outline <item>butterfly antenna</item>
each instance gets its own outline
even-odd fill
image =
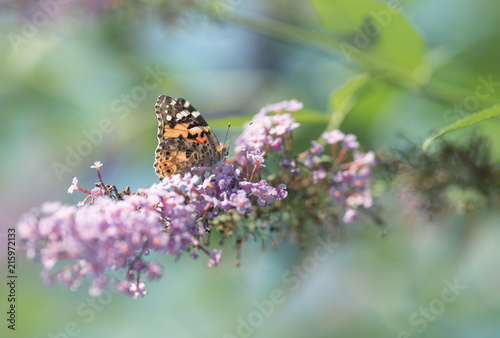
[[[224,141],[224,144],[226,144],[227,139],[230,127],[231,127],[231,125],[229,122],[228,126]]]

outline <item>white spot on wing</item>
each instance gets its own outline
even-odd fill
[[[172,118],[172,116],[168,115],[166,117],[167,121],[170,121]]]
[[[192,114],[192,116],[196,118],[201,115],[199,111],[193,111]]]
[[[181,120],[183,117],[184,116],[180,113],[179,112],[176,116],[177,121],[178,120]]]
[[[190,106],[190,102],[186,100],[184,104],[184,108],[186,108]]]

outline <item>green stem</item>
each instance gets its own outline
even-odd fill
[[[414,74],[414,72],[394,65],[378,58],[372,56],[367,53],[351,53],[350,56],[366,66],[369,70],[383,73],[387,81],[394,84],[398,87],[419,93],[433,100],[449,105],[462,102],[467,96],[473,95],[474,91],[461,87],[436,79],[420,78]],[[273,38],[305,46],[309,48],[313,47],[325,52],[337,55],[349,48],[354,48],[347,43],[342,41],[341,37],[331,35],[327,36],[315,31],[294,25],[264,18],[253,18],[251,17],[234,14],[227,19],[233,23],[247,28]],[[486,108],[496,103],[493,97],[485,100],[481,101],[481,108]],[[338,126],[343,116],[337,116],[331,122],[333,126]],[[350,64],[351,67],[356,67],[356,64]]]

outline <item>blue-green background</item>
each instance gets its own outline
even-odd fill
[[[49,199],[75,204],[84,194],[66,194],[72,178],[77,175],[82,187],[90,188],[96,180],[93,161],[103,161],[103,180],[120,188],[130,185],[133,190],[157,182],[153,167],[157,123],[153,105],[159,94],[188,98],[223,138],[228,123],[232,123],[231,135],[239,133],[243,117],[256,113],[261,106],[290,98],[304,102],[307,109],[302,126],[313,132],[297,135],[297,146],[304,148],[323,131],[332,109],[330,96],[348,81],[365,73],[371,81],[356,95],[341,129],[357,134],[365,149],[396,148],[405,143],[404,138],[420,143],[429,133],[454,121],[459,115],[452,108],[474,100],[482,77],[500,81],[500,3],[486,0],[390,1],[402,14],[393,13],[386,27],[379,21],[380,31],[352,57],[341,52],[376,15],[388,10],[384,2],[366,0],[346,1],[223,0],[219,1],[95,1],[58,4],[55,15],[29,35],[22,32],[42,9],[40,2],[0,1],[0,182],[1,248],[0,313],[7,312],[6,263],[6,229],[14,227],[21,214]],[[378,238],[379,230],[366,218],[348,225],[341,245],[292,289],[283,277],[296,265],[311,257],[318,244],[312,239],[309,251],[301,252],[296,245],[283,243],[278,250],[260,251],[260,243],[249,241],[242,250],[242,267],[234,267],[235,252],[231,240],[223,246],[223,259],[219,268],[207,269],[205,257],[193,262],[186,256],[175,264],[171,257],[157,257],[165,266],[165,278],[148,284],[149,294],[138,301],[116,293],[96,300],[98,306],[91,311],[86,286],[74,293],[61,286],[51,292],[38,277],[42,267],[26,260],[24,252],[17,255],[17,331],[8,331],[2,314],[1,336],[38,337],[223,337],[225,332],[237,336],[238,317],[248,320],[275,289],[284,291],[284,301],[251,330],[251,337],[500,337],[500,264],[498,210],[477,210],[469,215],[460,215],[452,210],[431,220],[420,212],[406,213],[396,194],[387,193],[380,199],[389,231],[385,238]],[[448,281],[457,280],[467,288],[432,319],[420,334],[408,318],[438,300]],[[66,166],[68,153],[86,139],[85,132],[97,129],[104,119],[112,124],[79,163],[58,176],[53,168],[55,162]],[[137,94],[149,69],[158,68],[166,75],[124,114],[123,95]],[[495,159],[500,153],[499,121],[491,120],[448,137],[458,139],[476,130],[491,139]],[[487,98],[477,100],[477,111],[497,103],[500,86],[495,85]],[[72,335],[55,335],[67,329]]]

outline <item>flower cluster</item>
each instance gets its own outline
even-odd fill
[[[237,140],[235,157],[218,163],[213,167],[195,167],[183,176],[175,175],[149,187],[132,193],[128,187],[120,192],[113,186],[103,182],[100,169],[103,163],[97,162],[93,165],[99,180],[90,191],[79,186],[75,177],[67,192],[81,191],[88,196],[75,207],[56,202],[49,202],[23,216],[18,224],[18,229],[29,258],[40,260],[44,268],[43,276],[48,285],[54,286],[56,278],[73,290],[90,281],[89,293],[93,296],[98,295],[113,282],[107,272],[111,270],[125,270],[124,278],[113,283],[117,289],[135,298],[146,295],[146,280],[159,279],[163,273],[162,264],[147,259],[150,252],[165,253],[172,256],[177,260],[187,253],[193,260],[206,253],[208,267],[218,266],[223,252],[219,249],[208,250],[209,236],[212,229],[218,229],[221,244],[229,237],[235,238],[238,262],[242,245],[248,238],[261,239],[263,247],[268,239],[276,249],[279,240],[287,237],[304,245],[308,232],[313,232],[310,227],[334,228],[342,217],[344,222],[351,222],[357,217],[361,208],[370,208],[373,202],[370,187],[371,167],[375,164],[373,152],[361,153],[355,136],[335,130],[323,133],[323,140],[313,141],[310,149],[298,155],[294,152],[293,130],[299,127],[293,113],[303,107],[302,103],[292,100],[263,107]],[[331,146],[331,157],[327,153],[324,144]]]
[[[149,249],[167,249],[167,244],[159,214],[152,209],[147,207],[137,210],[139,205],[152,205],[148,198],[143,196],[130,196],[119,201],[103,198],[96,199],[92,204],[81,208],[64,205],[58,202],[49,202],[23,216],[18,225],[19,236],[24,240],[29,258],[40,258],[44,268],[44,279],[49,286],[53,286],[56,278],[73,290],[84,284],[86,276],[93,276],[94,279],[89,289],[90,295],[97,296],[109,284],[109,279],[104,273],[107,268],[114,269],[128,268],[130,277],[137,271],[138,276],[144,271],[151,280],[161,276],[161,267],[156,263],[148,263],[142,260],[141,255],[147,255]],[[55,273],[50,273],[57,262],[70,262]],[[119,284],[123,291],[132,291],[132,284],[139,284],[140,279],[135,283],[129,280],[129,287],[125,290],[123,283]],[[138,290],[133,296],[139,296]]]
[[[303,108],[303,104],[295,100],[285,101],[264,107],[254,116],[253,120],[246,125],[242,134],[236,141],[236,152],[252,151],[258,149],[262,151],[266,151],[270,150],[279,151],[286,150],[286,141],[290,142],[291,131],[300,126],[293,117],[293,112]]]
[[[237,157],[237,163],[247,163],[247,158],[252,157],[254,164],[256,159],[264,164],[264,154],[271,154],[280,158],[280,167],[288,171],[292,177],[300,178],[302,173],[301,168],[306,170],[304,175],[310,175],[314,184],[319,184],[323,188],[327,184],[332,203],[336,206],[342,206],[344,210],[342,220],[347,223],[352,222],[359,214],[359,207],[370,208],[373,203],[370,187],[371,167],[375,165],[375,152],[359,153],[359,143],[355,135],[351,134],[346,135],[339,130],[334,130],[323,133],[322,137],[331,148],[331,156],[327,161],[323,156],[325,151],[324,146],[314,139],[311,143],[312,147],[307,151],[293,158],[293,136],[292,131],[299,126],[294,117],[294,112],[302,108],[303,104],[294,100],[279,103],[262,108],[247,125],[242,134],[237,140],[237,150],[242,154],[247,153],[251,155]],[[259,149],[264,149],[267,153],[261,154]],[[255,149],[259,152],[255,155],[251,154]]]
[[[255,204],[263,206],[286,197],[286,186],[270,187],[264,179],[257,182],[248,181],[233,164],[218,163],[215,168],[193,168],[199,175],[188,173],[183,176],[175,175],[136,193],[117,193],[116,188],[102,183],[100,171],[101,163],[97,161],[93,167],[97,170],[99,181],[91,192],[79,187],[76,177],[68,190],[70,194],[76,189],[89,195],[76,207],[54,202],[49,202],[23,216],[18,225],[19,234],[25,244],[29,259],[39,258],[43,265],[45,279],[48,285],[53,286],[56,278],[73,290],[86,282],[86,277],[93,278],[89,291],[92,296],[98,296],[108,285],[110,280],[106,273],[107,269],[127,269],[126,278],[114,284],[117,289],[135,298],[146,294],[144,274],[149,281],[162,277],[162,266],[156,262],[149,262],[144,259],[152,251],[169,254],[179,259],[183,252],[190,252],[191,258],[196,259],[200,250],[209,256],[207,266],[217,266],[221,258],[221,250],[208,251],[203,244],[207,242],[208,221],[212,220],[222,212],[234,211],[244,216],[252,211]],[[50,273],[59,261],[70,263],[54,273]]]
[[[329,192],[333,203],[344,207],[345,211],[343,217],[343,221],[347,223],[351,222],[359,216],[358,207],[370,208],[373,204],[373,201],[370,186],[371,170],[369,168],[375,165],[375,156],[374,152],[362,153],[358,152],[359,144],[356,139],[356,136],[352,134],[344,135],[340,130],[334,130],[329,132],[325,132],[322,136],[331,147],[331,160],[329,163],[333,170],[328,170],[331,175],[327,175],[327,168],[319,163],[325,149],[315,141],[312,141],[312,148],[298,156],[305,158],[304,165],[311,171],[314,183],[322,182],[327,178],[329,181]],[[353,150],[353,160],[347,161],[349,150]]]

